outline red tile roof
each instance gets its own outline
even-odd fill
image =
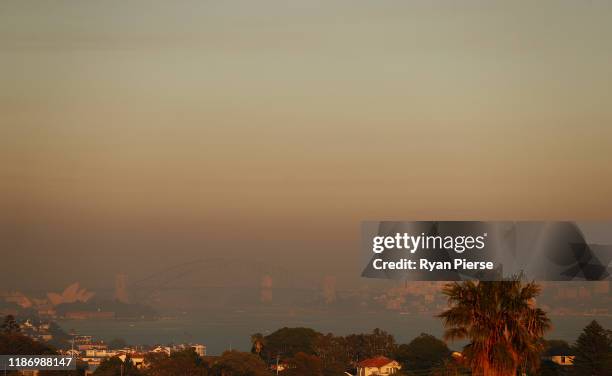
[[[378,357],[366,359],[358,363],[358,367],[378,367],[376,368],[382,367],[394,361],[384,356],[380,356]]]

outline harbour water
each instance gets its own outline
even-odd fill
[[[368,332],[377,327],[387,331],[395,336],[397,342],[404,343],[424,332],[440,337],[444,334],[441,321],[431,315],[419,314],[402,314],[395,312],[359,312],[339,314],[317,313],[283,315],[244,311],[235,311],[228,313],[205,314],[147,321],[113,320],[59,320],[59,324],[66,331],[75,331],[80,334],[93,336],[104,341],[109,341],[115,338],[122,338],[132,345],[145,344],[149,345],[164,343],[202,343],[207,345],[209,355],[218,355],[229,348],[248,352],[250,348],[250,335],[258,332],[265,335],[285,326],[290,327],[309,327],[324,333],[330,332],[336,335]],[[561,339],[573,343],[585,326],[594,319],[607,328],[612,328],[612,316],[552,316],[553,329],[545,336],[550,339]],[[448,343],[452,349],[460,349],[463,343]]]

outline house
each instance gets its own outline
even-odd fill
[[[109,358],[118,355],[117,351],[105,349],[89,349],[85,350],[85,357],[100,358]]]
[[[132,364],[138,368],[143,368],[145,362],[144,362],[146,354],[144,353],[132,352],[134,353],[129,354],[129,359],[131,360]],[[122,354],[117,357],[124,363],[127,357],[127,355],[126,354]]]
[[[401,368],[400,364],[396,361],[382,356],[377,357],[363,360],[357,364],[357,376],[383,376],[396,374]]]
[[[69,350],[61,351],[59,352],[63,354],[64,355],[69,356],[73,358],[79,358],[81,357],[81,353],[79,350],[73,349],[67,349]]]
[[[150,351],[150,352],[155,353],[164,353],[168,355],[168,357],[171,353],[171,348],[167,346],[156,346],[155,348]]]
[[[196,344],[189,346],[201,357],[207,356],[206,355],[206,346],[201,344]]]
[[[573,365],[574,357],[576,356],[572,355],[566,355],[553,355],[549,357],[550,360],[555,363],[562,366],[569,366]]]
[[[572,348],[566,343],[560,342],[562,343],[555,343],[546,350],[544,354],[543,358],[561,366],[572,366],[574,359],[574,352]]]
[[[282,361],[280,362],[271,364],[270,366],[270,370],[280,372],[287,370],[290,366],[289,363]]]

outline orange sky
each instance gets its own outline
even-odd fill
[[[140,255],[154,243],[157,251],[180,244],[187,254],[212,251],[224,239],[235,239],[239,246],[227,246],[228,252],[266,257],[286,253],[325,255],[334,263],[358,253],[359,221],[370,219],[610,219],[612,183],[612,51],[607,44],[612,36],[612,5],[607,2],[470,2],[460,6],[453,2],[346,1],[218,2],[60,2],[32,4],[4,0],[0,6],[0,221],[6,224],[2,250],[18,250],[23,255],[55,254],[73,257],[91,246],[108,253]]]

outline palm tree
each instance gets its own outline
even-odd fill
[[[445,340],[469,339],[470,343],[464,349],[464,354],[475,375],[492,376],[514,376],[518,370],[524,371],[537,368],[542,347],[541,339],[545,331],[550,328],[550,322],[545,312],[534,306],[535,298],[541,290],[537,283],[522,283],[519,276],[510,280],[490,282],[456,282],[445,285],[443,292],[447,297],[450,307],[438,316],[443,320],[445,328]]]

